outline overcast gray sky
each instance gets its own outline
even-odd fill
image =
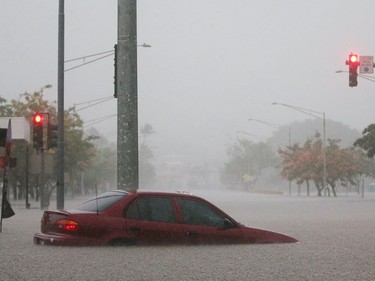
[[[360,131],[374,121],[375,84],[360,78],[358,88],[348,88],[348,73],[336,74],[336,70],[347,69],[345,62],[350,52],[366,55],[375,55],[375,38],[373,31],[375,24],[373,0],[350,1],[346,0],[268,0],[262,1],[240,0],[138,0],[138,42],[151,44],[152,48],[138,48],[139,125],[150,123],[156,132],[149,140],[158,155],[171,155],[192,156],[193,149],[203,162],[212,160],[225,153],[225,144],[236,136],[236,131],[241,130],[260,135],[268,136],[272,135],[272,128],[259,124],[248,122],[249,117],[284,124],[311,118],[303,114],[281,106],[272,106],[271,102],[279,102],[325,112],[327,119],[338,121]],[[31,92],[51,83],[54,87],[45,94],[50,100],[57,100],[57,46],[58,0],[1,0],[0,5],[0,96],[9,100],[26,91]],[[65,0],[65,59],[71,59],[112,49],[117,39],[117,0]],[[65,107],[113,95],[113,56],[97,62],[65,73]],[[85,121],[116,114],[116,99],[79,112]],[[116,118],[112,117],[94,126],[109,139],[116,139]]]

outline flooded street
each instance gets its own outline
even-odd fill
[[[277,195],[263,195],[240,192],[195,190],[194,194],[204,197],[218,206],[239,221],[245,224],[287,234],[299,240],[299,244],[180,246],[80,247],[59,247],[34,245],[32,240],[34,233],[39,231],[39,223],[42,213],[39,209],[25,209],[23,205],[12,203],[17,216],[3,220],[3,231],[0,235],[0,280],[133,280],[360,280],[373,280],[375,273],[375,197],[367,196],[363,199],[352,193],[348,197],[330,198],[304,197]],[[76,202],[66,201],[67,208]],[[52,202],[52,207],[57,206]]]

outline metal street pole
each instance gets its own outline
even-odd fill
[[[236,131],[236,133],[244,134],[254,137],[259,140],[262,141],[263,141],[267,138],[264,136],[262,136],[250,133],[243,131]]]
[[[136,16],[136,0],[118,0],[118,31],[117,54],[117,83],[116,87],[118,106],[118,114],[117,157],[117,187],[122,190],[137,191],[139,183],[138,156],[138,116],[137,93],[137,39]]]
[[[45,200],[46,196],[45,183],[45,158],[44,149],[42,148],[40,153],[41,159],[41,167],[40,185],[40,208],[41,210],[45,210],[46,204]]]
[[[328,195],[327,194],[327,183],[326,156],[326,123],[325,112],[320,112],[309,109],[299,107],[281,103],[277,103],[275,102],[271,104],[274,105],[281,105],[295,110],[300,112],[323,120],[323,146],[322,150],[323,160],[323,182],[324,196]],[[321,117],[315,114],[320,114],[323,116]]]
[[[58,124],[57,154],[57,192],[56,197],[57,205],[57,209],[64,209],[64,27],[65,23],[64,6],[64,0],[59,0],[58,32],[58,114],[57,118]]]
[[[30,209],[29,198],[29,194],[28,196],[29,190],[29,167],[30,163],[29,158],[29,146],[26,146],[25,157],[26,155],[25,164],[26,162],[25,173],[25,199],[26,209]]]
[[[267,121],[256,119],[248,119],[248,121],[254,121],[265,124],[266,125],[271,126],[271,127],[279,129],[283,127],[282,125]],[[288,126],[289,131],[288,132],[289,143],[289,147],[291,147],[291,128],[292,127]],[[292,180],[288,179],[289,183],[288,185],[289,189],[289,196],[291,196],[291,181]]]
[[[326,155],[326,123],[325,112],[321,113],[322,115],[323,113],[323,176],[324,192],[324,196],[327,196],[327,184],[326,180],[327,178]]]
[[[274,128],[279,129],[283,127],[284,126],[276,123],[275,123],[267,121],[260,120],[258,119],[254,119],[250,118],[250,119],[247,120],[250,121],[254,121],[265,124],[266,125],[270,126]],[[289,142],[288,143],[290,147],[291,145],[291,128],[292,127],[288,126],[288,138]]]

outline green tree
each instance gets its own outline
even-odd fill
[[[73,195],[79,193],[79,185],[81,174],[81,172],[86,170],[90,167],[92,159],[97,153],[94,142],[97,138],[96,136],[86,136],[83,129],[83,122],[82,120],[73,107],[65,110],[64,121],[64,165],[65,173],[69,173],[70,182],[68,185]]]
[[[224,167],[221,171],[220,175],[222,183],[231,186],[244,186],[244,176],[247,175],[251,176],[253,181],[253,185],[255,185],[259,177],[264,169],[270,167],[274,166],[277,159],[275,154],[269,145],[263,142],[255,143],[245,139],[238,139],[237,142],[230,146],[227,153],[229,157],[229,161],[224,164]]]
[[[363,130],[362,134],[362,138],[357,139],[354,143],[354,146],[357,146],[361,148],[366,151],[369,158],[373,158],[375,154],[375,124],[370,124],[368,127]]]
[[[143,140],[142,141],[144,145],[146,142],[147,137],[151,136],[150,135],[155,133],[155,132],[150,124],[146,123],[145,125],[141,127],[140,132],[142,136]]]
[[[117,152],[114,145],[104,145],[96,148],[96,155],[92,159],[89,164],[86,165],[84,171],[84,185],[85,189],[84,192],[93,192],[96,185],[98,190],[105,191],[109,190],[116,189],[117,161]]]
[[[19,99],[15,99],[8,102],[3,98],[0,98],[0,117],[24,117],[31,122],[32,114],[37,111],[48,110],[54,113],[56,113],[55,107],[43,98],[44,91],[52,87],[49,84],[36,91],[29,93],[25,92],[19,96]],[[9,175],[14,197],[21,199],[24,197],[26,188],[25,187],[26,182],[25,181],[26,161],[27,157],[31,158],[32,150],[25,142],[20,144],[13,144],[12,157],[17,157],[17,166],[11,169]],[[38,189],[30,189],[30,194],[38,199]],[[37,182],[37,178],[31,178],[30,181],[33,188],[33,183]]]
[[[12,112],[12,110],[10,104],[7,104],[7,100],[3,98],[0,97],[0,117],[2,117],[11,116]]]
[[[79,178],[78,172],[86,168],[81,164],[89,161],[96,153],[93,143],[94,137],[84,135],[83,126],[83,122],[73,107],[64,111],[64,150],[65,172],[70,174],[70,184],[66,187],[74,192]],[[12,99],[9,104],[3,99],[0,100],[1,111],[0,116],[5,117],[26,117],[31,125],[33,112],[48,112],[51,119],[56,119],[56,115],[57,111],[55,105],[44,98],[44,92],[52,86],[46,85],[39,90],[31,93],[26,92],[20,95],[18,99]],[[11,172],[15,179],[15,183],[19,181],[21,194],[25,190],[24,181],[20,180],[23,176],[26,169],[26,146],[14,149],[15,156],[17,157],[17,167],[12,169]],[[31,155],[32,150],[31,145],[28,150]]]

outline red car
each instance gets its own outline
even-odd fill
[[[59,245],[112,245],[123,244],[127,245],[140,244],[193,244],[276,243],[293,243],[298,241],[292,237],[269,231],[247,227],[239,223],[218,208],[202,198],[188,194],[155,192],[142,192],[110,191],[79,205],[75,209],[68,211],[45,211],[41,221],[41,233],[34,234],[34,243],[38,244]]]

